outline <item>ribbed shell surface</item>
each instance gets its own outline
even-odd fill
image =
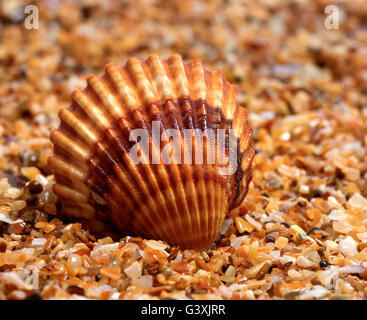
[[[124,66],[106,65],[104,76],[89,75],[85,90],[75,90],[72,95],[72,104],[67,108],[62,108],[59,113],[61,121],[60,127],[51,133],[51,139],[54,145],[54,152],[49,161],[49,165],[55,176],[56,182],[53,189],[61,203],[61,214],[85,222],[94,230],[101,233],[113,230],[121,235],[135,235],[164,240],[173,245],[179,245],[184,248],[207,249],[217,237],[222,223],[229,210],[239,205],[245,197],[251,177],[251,164],[254,152],[252,145],[252,131],[247,120],[247,110],[237,104],[237,87],[224,80],[221,73],[207,71],[198,60],[186,64],[178,54],[165,61],[153,53],[145,62],[131,57]],[[159,147],[152,140],[152,121],[159,123],[162,135],[169,129],[177,129],[182,140],[184,129],[233,129],[238,145],[237,171],[229,175],[222,175],[216,170],[219,164],[196,163],[170,164],[160,163],[152,164],[153,153],[158,156],[169,141],[163,141]],[[142,129],[149,138],[149,154],[140,154],[148,163],[134,164],[129,152],[135,143],[128,139],[133,129]],[[214,147],[229,154],[229,143],[219,144],[214,139]],[[208,156],[206,151],[209,140],[204,140],[204,160]],[[194,141],[193,146],[198,148]]]

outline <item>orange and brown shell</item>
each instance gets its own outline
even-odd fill
[[[84,222],[94,230],[101,233],[114,229],[121,235],[135,235],[164,240],[173,245],[179,245],[184,248],[207,249],[213,243],[228,212],[242,202],[247,192],[251,176],[251,164],[254,153],[252,142],[252,130],[247,122],[247,110],[237,104],[237,87],[224,80],[220,71],[207,71],[198,60],[186,64],[178,54],[165,61],[153,53],[145,62],[131,57],[124,66],[106,65],[104,76],[89,75],[85,90],[75,90],[72,95],[72,104],[67,108],[62,108],[59,113],[61,125],[50,134],[54,147],[54,153],[49,159],[49,165],[55,176],[56,183],[53,188],[62,206],[61,211],[62,215]],[[152,144],[152,121],[159,121],[162,133],[168,128],[178,129],[183,138],[183,129],[233,129],[238,145],[238,164],[236,172],[230,175],[220,175],[216,169],[220,164],[175,164],[133,164],[129,151],[134,143],[128,139],[133,129],[141,128],[149,135],[150,151],[144,157],[150,160],[155,148]],[[215,149],[223,149],[228,154],[228,143],[220,144],[214,140]],[[205,140],[204,145],[212,142]]]

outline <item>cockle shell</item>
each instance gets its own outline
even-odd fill
[[[228,83],[219,71],[212,72],[204,69],[199,60],[186,64],[178,54],[165,61],[153,53],[144,63],[136,58],[130,58],[124,66],[106,65],[104,76],[89,75],[85,90],[75,90],[72,95],[72,104],[67,108],[62,108],[59,113],[61,125],[50,134],[54,147],[54,153],[49,159],[49,165],[54,174],[56,182],[53,188],[62,205],[61,214],[84,222],[94,230],[102,233],[113,229],[121,234],[142,236],[166,241],[170,244],[185,248],[206,249],[214,242],[227,213],[241,203],[246,195],[251,177],[251,164],[254,153],[252,142],[252,131],[247,120],[247,110],[236,103],[237,87]],[[214,163],[181,163],[174,161],[170,164],[152,162],[135,164],[129,151],[137,143],[129,140],[132,130],[140,128],[149,136],[149,154],[139,151],[142,158],[151,159],[154,152],[160,152],[170,141],[164,142],[159,146],[152,144],[152,121],[157,121],[163,134],[168,129],[177,129],[182,140],[184,129],[231,129],[237,141],[237,166],[234,173],[226,175],[220,174],[218,168],[223,166],[216,159]],[[216,140],[204,139],[203,147],[210,144],[227,155],[231,152],[227,136],[224,144]],[[208,156],[207,149],[203,148],[204,159]],[[194,140],[193,151],[197,147]]]

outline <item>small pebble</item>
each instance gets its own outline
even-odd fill
[[[31,198],[26,200],[27,206],[32,207],[32,206],[36,206],[38,202],[38,199],[36,198]]]
[[[29,193],[33,195],[41,193],[43,191],[43,187],[40,182],[39,182],[36,180],[32,181],[31,181],[27,187],[28,187]]]
[[[0,239],[0,253],[5,252],[7,248],[7,242],[3,240]]]
[[[15,220],[19,218],[19,214],[18,211],[12,209],[8,211],[8,216],[10,219]]]
[[[28,150],[24,152],[21,157],[22,158],[23,166],[27,167],[36,166],[39,161],[38,156],[33,152]]]
[[[35,292],[32,293],[24,299],[27,300],[42,300],[42,298],[39,293]]]
[[[23,187],[29,180],[26,176],[22,175],[17,175],[14,182],[16,186],[21,187]]]
[[[318,189],[314,191],[314,193],[313,197],[316,198],[321,198],[323,196],[323,192],[320,190]]]
[[[300,207],[306,207],[307,206],[307,202],[303,200],[301,200],[297,202],[297,205]]]
[[[254,227],[247,221],[246,221],[240,217],[236,217],[235,220],[235,224],[238,232],[241,234],[245,232],[251,233],[254,229]]]
[[[292,198],[296,198],[297,196],[296,194],[292,193],[288,193],[284,194],[281,198],[281,200],[291,199]]]
[[[292,226],[287,222],[282,222],[280,223],[286,227],[286,228],[290,228]]]
[[[42,222],[40,221],[44,222],[48,220],[48,216],[47,214],[43,212],[38,210],[34,210],[34,215],[37,223],[38,222]]]
[[[67,288],[67,292],[70,294],[74,294],[82,296],[83,294],[84,296],[84,289],[80,287],[75,285],[72,285]]]
[[[273,269],[277,267],[277,265],[276,264],[272,264],[269,268],[269,269],[267,273],[271,274]]]
[[[329,265],[326,259],[321,259],[319,263],[320,267],[323,268],[327,267]]]
[[[280,179],[274,178],[269,178],[271,179],[267,179],[266,181],[272,189],[277,189],[281,188],[282,184],[282,181]]]
[[[222,272],[225,273],[230,265],[225,263],[225,264],[222,265]]]
[[[101,280],[102,276],[99,272],[98,274],[95,275],[95,281],[97,282]]]
[[[29,222],[34,222],[35,218],[35,214],[34,212],[36,211],[28,210],[23,213],[21,217],[24,221]]]

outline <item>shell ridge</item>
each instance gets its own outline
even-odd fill
[[[112,168],[114,173],[116,174],[116,168],[122,160],[119,156],[119,153],[114,150],[112,146],[110,146],[107,148],[101,143],[96,143],[96,150],[99,155],[109,163]],[[127,181],[126,176],[122,178],[119,175],[119,181],[123,183],[124,181],[131,182],[124,185],[130,190],[130,195],[134,197],[136,202],[142,210],[142,212],[147,212],[147,210],[143,210],[142,205],[144,204],[143,197],[136,198],[139,194],[139,192],[134,192],[137,190],[144,191],[145,196],[149,197],[149,192],[145,192],[144,184],[139,183],[139,188],[131,189],[133,185],[132,181],[139,182],[143,180],[140,172],[137,178],[136,176],[135,179],[131,179]],[[149,215],[145,214],[148,221],[154,226],[153,221]],[[130,167],[130,173],[133,173],[131,166]],[[142,152],[142,156],[144,157],[146,156]],[[119,174],[122,170],[118,170]]]
[[[216,93],[216,96],[212,97],[212,104],[214,108],[215,112],[213,116],[216,121],[216,134],[218,134],[218,130],[223,126],[221,119],[222,117],[221,108],[216,105],[222,105],[223,92],[222,85],[222,75],[219,71],[217,72],[211,72],[209,77],[210,81],[211,88],[210,92]],[[215,210],[223,213],[222,208],[224,195],[223,188],[223,181],[222,177],[219,177],[214,174],[215,178],[220,181],[216,183],[218,190],[219,188],[219,193],[220,197],[215,197],[218,199],[215,203]],[[216,214],[215,216],[213,232],[215,237],[215,231],[221,228],[220,221],[220,214]],[[219,152],[221,151],[221,146],[216,143],[216,152],[215,156],[217,157]]]
[[[174,164],[175,165],[163,165],[169,179],[169,183],[168,188],[171,190],[178,190],[177,196],[174,196],[176,192],[172,192],[172,196],[176,199],[173,201],[177,204],[178,202],[177,209],[177,220],[179,220],[182,225],[182,230],[187,230],[191,228],[190,204],[189,205],[185,190],[185,187],[183,183],[183,177],[178,167]],[[182,202],[183,210],[179,210],[178,206],[180,205],[180,201]],[[161,147],[170,144],[168,142]],[[179,231],[176,231],[176,234],[179,234]],[[176,179],[175,183],[172,182]],[[183,219],[186,223],[182,222]],[[184,219],[183,217],[184,214]]]
[[[139,106],[142,104],[136,92],[131,88],[132,84],[128,80],[125,69],[121,70],[114,65],[112,63],[106,67],[106,71],[110,78],[113,85],[115,86],[117,94],[121,101],[121,104],[126,107],[127,110],[130,111],[134,109],[134,106]]]
[[[167,68],[171,71],[172,79],[174,79],[176,96],[179,99],[185,97],[189,97],[189,88],[187,74],[187,68],[182,59],[181,56],[177,55],[172,56],[167,62]]]
[[[204,179],[207,179],[208,183],[206,184],[207,190],[208,200],[208,207],[207,228],[209,237],[208,241],[215,239],[216,221],[218,216],[217,213],[217,207],[215,201],[214,172],[211,169],[211,164],[207,163],[206,166],[207,170],[204,171]],[[212,81],[213,73],[209,71],[204,69],[204,80],[205,80],[207,95],[206,93],[207,100],[202,103],[202,106],[204,110],[204,114],[206,115],[206,127],[202,127],[214,130],[219,123],[215,117],[215,113],[212,114],[208,109],[212,107],[211,103],[210,105],[213,89],[213,85]],[[210,152],[214,151],[214,162],[217,149],[217,144],[209,138],[206,139],[205,157],[206,161],[209,161],[208,154],[208,147]]]
[[[200,232],[201,227],[201,223],[199,215],[200,209],[200,204],[198,200],[198,193],[192,181],[190,184],[190,190],[191,198],[193,203],[195,214],[193,214],[191,218],[190,216],[190,220],[192,223],[192,227],[194,234]],[[196,128],[195,124],[195,120],[191,117],[196,114],[193,111],[193,103],[194,103],[191,99],[187,100],[184,99],[183,101],[190,111],[191,111],[189,117],[193,120],[191,121],[192,125],[192,129]],[[192,177],[194,175],[194,171],[191,165],[190,168],[190,173]],[[194,143],[192,143],[192,158],[194,155]],[[187,78],[189,78],[188,75]],[[190,160],[193,161],[193,159]],[[197,224],[195,222],[196,220]]]
[[[221,104],[222,108],[219,108],[219,112],[221,121],[221,129],[225,129],[225,125],[222,120],[227,119],[225,113],[224,106],[226,105],[227,101],[227,82],[223,80],[222,80],[220,84],[221,85],[222,93],[221,100],[222,98]],[[227,203],[228,195],[227,186],[229,182],[229,176],[221,176],[220,178],[221,182],[221,186],[222,194],[220,208],[221,208],[221,212],[227,212]],[[221,221],[220,216],[218,220],[216,226],[217,228],[221,226]]]
[[[127,190],[127,185],[122,183],[123,189],[121,187],[121,175],[118,175],[119,179],[114,179],[108,182],[111,192],[110,198],[113,199],[117,198],[123,200],[118,202],[115,200],[116,205],[114,210],[112,210],[117,222],[121,220],[120,218],[121,216],[119,213],[123,204],[127,205],[129,210],[125,211],[127,217],[125,225],[128,226],[133,226],[135,230],[141,230],[144,226],[146,222],[148,222],[148,226],[153,227],[155,222],[151,216],[146,219],[146,212],[150,211],[143,201],[136,200],[136,194],[130,185],[130,190]],[[132,213],[137,208],[135,207],[139,207],[140,211],[145,213],[144,215],[138,216],[133,217]],[[156,236],[158,235],[152,230],[154,235]],[[128,197],[128,195],[133,196],[133,198]],[[115,194],[119,197],[114,197]]]
[[[87,82],[90,87],[94,92],[100,103],[98,104],[103,107],[103,111],[104,111],[111,115],[111,117],[115,119],[123,116],[122,108],[119,100],[114,97],[113,93],[113,89],[109,83],[108,79],[105,74],[103,81],[101,78],[94,75],[90,76],[87,80]]]
[[[161,227],[166,229],[167,239],[172,240],[173,235],[178,232],[172,224],[167,227],[166,225],[166,221],[170,221],[170,212],[169,208],[164,200],[164,190],[161,189],[159,183],[152,170],[151,166],[143,165],[143,171],[145,175],[150,177],[150,179],[147,179],[146,182],[158,195],[158,199],[160,200],[160,203],[164,204],[165,209],[164,211],[167,219],[163,219],[162,222]],[[151,125],[144,122],[149,137],[149,144],[152,148],[152,152],[156,152],[157,148],[156,144],[152,141],[151,136]],[[168,170],[164,167],[167,167],[163,165],[159,166],[162,170],[158,170],[159,176],[163,181],[167,181],[168,177],[170,176]],[[179,218],[179,212],[175,203],[174,205],[174,211]],[[148,105],[148,109],[150,110],[156,105],[151,103]],[[150,160],[150,152],[145,156],[149,163]],[[171,189],[169,189],[172,200],[174,199],[174,195]],[[156,212],[157,218],[159,220],[161,220],[159,213],[160,212]],[[145,109],[141,111],[145,116],[147,110]],[[156,107],[160,110],[160,104]],[[144,175],[141,175],[143,181],[144,179]],[[171,232],[166,228],[172,229],[172,232]],[[142,116],[140,117],[143,119],[146,117]],[[162,123],[160,123],[160,124],[162,128]],[[165,172],[163,172],[164,168]],[[149,196],[149,192],[147,196]]]
[[[175,165],[171,166],[167,165],[169,166],[166,166],[166,171],[169,172],[176,172],[175,176],[179,179],[178,184],[181,184],[185,190],[187,189],[187,186],[184,188],[183,182],[184,180],[184,176],[183,178],[182,172],[180,172]],[[182,197],[185,199],[184,207],[186,207],[186,210],[184,210],[185,215],[185,219],[188,223],[188,224],[192,226],[192,220],[190,214],[190,209],[189,211],[190,206],[188,202],[188,198],[185,191],[183,191],[184,195],[186,195]],[[167,131],[169,124],[166,123],[170,122],[166,119],[161,119],[163,120],[161,124],[162,126],[162,134],[167,134]],[[173,123],[176,129],[178,129],[181,127],[176,123],[178,122]],[[164,142],[163,144],[162,142],[162,149],[166,144],[167,146],[168,142]],[[191,188],[192,192],[195,192],[195,189],[192,185]],[[186,226],[185,231],[187,228],[191,229],[191,228]],[[191,235],[188,240],[191,241]],[[180,214],[178,218],[179,220],[180,218]],[[181,138],[182,136],[182,131],[181,133]],[[194,234],[196,233],[192,233],[192,235]]]
[[[76,89],[72,94],[72,98],[76,104],[81,107],[90,120],[92,121],[95,127],[102,131],[106,128],[112,125],[111,124],[109,120],[109,119],[105,117],[100,109],[94,102],[87,94],[87,92],[81,90]]]
[[[210,177],[208,177],[207,173],[207,169],[208,165],[204,162],[209,160],[208,159],[208,152],[207,154],[208,146],[208,139],[203,138],[203,165],[202,163],[203,168],[202,172],[203,186],[203,194],[205,195],[204,200],[205,213],[206,213],[205,217],[205,221],[204,223],[206,226],[205,234],[207,235],[207,239],[205,239],[205,243],[206,242],[210,241],[209,224],[211,210],[210,203],[210,193],[208,192],[207,185],[207,181],[211,182],[210,181]],[[203,117],[203,122],[202,126],[203,130],[207,130],[206,115],[206,105],[205,101],[200,101],[199,103],[200,107]]]
[[[64,212],[70,217],[79,218],[77,219],[94,220],[95,218],[95,210],[88,204],[82,202],[78,202],[67,200],[63,202],[63,212]]]
[[[94,144],[98,139],[98,138],[88,126],[88,125],[82,122],[74,113],[69,110],[69,108],[62,108],[59,112],[59,116],[62,122],[69,128],[79,135],[82,140],[83,140],[90,146],[94,145]]]
[[[57,131],[53,131],[50,136],[51,140],[53,143],[57,143],[59,148],[63,149],[66,152],[73,158],[79,161],[86,161],[90,155],[89,151],[84,149],[83,148],[80,144],[80,142],[76,147],[72,148],[75,144],[76,139],[72,139],[65,134],[66,133],[59,130]]]
[[[67,199],[72,200],[76,202],[87,202],[88,196],[87,194],[81,192],[69,187],[69,186],[62,184],[59,183],[54,185],[54,190],[63,197]]]
[[[55,155],[49,158],[49,164],[51,168],[53,168],[57,169],[62,173],[70,175],[72,178],[81,183],[85,180],[88,171],[77,167],[72,165],[61,156],[59,155]]]
[[[165,69],[164,65],[157,55],[151,55],[147,60],[145,64],[146,68],[151,80],[152,86],[155,90],[160,101],[165,101],[169,99],[175,99],[171,85],[171,82],[167,74],[167,70]]]
[[[149,169],[148,166],[144,166],[142,172],[138,175],[142,178],[138,179],[138,178],[134,180],[136,181],[144,181],[144,176],[150,176],[150,179],[147,179],[146,183],[150,185],[151,190],[157,190],[155,189],[159,188],[159,184],[155,177]],[[165,204],[164,199],[164,197],[162,191],[160,190],[158,194],[158,198],[160,199],[160,202]],[[149,137],[149,132],[151,129],[147,127],[151,125],[144,122],[145,130],[149,131],[147,132]],[[167,206],[164,211],[168,219],[169,215],[169,211]],[[150,193],[148,190],[145,194],[145,195],[148,199],[150,197]],[[149,160],[149,154],[144,156]],[[140,116],[140,118],[144,119],[144,116]],[[150,144],[151,146],[151,142],[150,140]],[[138,114],[135,115],[139,116]],[[157,214],[158,216],[158,211]]]
[[[206,87],[206,100],[200,101],[202,113],[201,127],[205,130],[206,129],[210,129],[214,130],[214,134],[216,134],[215,130],[221,123],[220,119],[219,119],[214,116],[218,116],[218,112],[217,112],[213,102],[213,92],[215,92],[215,88],[212,87],[213,83],[212,78],[215,77],[215,73],[214,73],[205,69],[203,74]],[[205,193],[208,195],[208,206],[207,225],[208,235],[210,235],[210,239],[215,238],[215,234],[214,234],[217,229],[218,219],[219,214],[217,214],[215,202],[215,198],[214,194],[215,190],[214,185],[214,173],[210,170],[204,170],[204,180],[209,182],[204,185],[209,187],[205,189],[213,190]],[[210,139],[206,139],[205,158],[208,162],[208,157],[207,150],[208,146],[214,149],[214,161],[218,149],[218,145]],[[210,219],[214,214],[214,218],[213,224]],[[207,164],[208,169],[211,166]],[[211,101],[213,105],[209,104]]]
[[[189,87],[190,96],[195,98],[194,99],[190,98],[191,112],[193,119],[193,125],[194,129],[200,129],[198,109],[198,101],[204,96],[196,91],[202,91],[203,86],[195,86],[192,84],[203,80],[202,76],[202,70],[198,64],[198,61],[194,62],[185,65],[185,70],[188,83]],[[202,194],[204,191],[203,183],[201,183],[197,192],[195,187],[193,185],[193,197],[197,203],[197,208],[195,220],[197,221],[197,226],[198,230],[201,230],[204,224],[207,231],[207,224],[206,222],[208,213],[207,206],[207,202],[199,201],[198,196]],[[192,143],[192,158],[196,153],[196,144]],[[200,212],[203,212],[203,207],[204,209],[205,220],[201,217]],[[197,180],[203,179],[203,172]],[[196,134],[194,131],[195,142],[196,140]],[[204,165],[202,163],[201,167],[204,169]],[[192,159],[193,162],[197,159]]]
[[[205,81],[204,70],[200,61],[196,60],[192,63],[192,75],[194,79],[192,90],[193,89],[192,94],[197,94],[197,101],[195,101],[196,108],[198,117],[197,122],[197,129],[205,130],[208,128],[206,108],[207,91],[208,91],[207,85]],[[202,183],[198,185],[203,195],[203,213],[201,223],[204,227],[204,233],[206,237],[204,241],[206,243],[210,241],[209,228],[209,218],[210,212],[208,194],[206,184],[207,179],[207,175],[206,164],[204,163],[207,159],[207,141],[203,138],[202,144],[203,152],[203,157],[202,170],[200,171],[200,175],[199,180],[201,179]]]
[[[181,230],[186,230],[182,221],[180,212],[177,205],[177,201],[180,199],[176,199],[175,194],[172,190],[176,187],[170,183],[172,177],[180,178],[178,182],[180,184],[182,184],[182,177],[177,173],[179,173],[176,165],[168,165],[164,164],[162,167],[165,171],[165,177],[169,177],[168,189],[173,201],[175,204],[175,215],[177,220],[180,221],[182,228]],[[168,136],[167,129],[180,129],[179,125],[176,120],[172,122],[172,128],[167,128],[170,126],[169,121],[166,117],[162,117],[162,121],[160,123],[160,127],[162,135]],[[176,112],[175,107],[169,102],[164,102],[156,107],[161,110],[160,114],[164,115],[164,109],[168,109],[170,113]],[[170,143],[169,141],[161,141],[161,150]],[[175,235],[180,234],[179,230],[175,230]],[[151,142],[157,147],[154,141]],[[188,210],[185,211],[187,214]]]
[[[187,207],[190,208],[189,199],[187,193],[190,189],[190,193],[196,196],[193,197],[197,200],[196,192],[192,179],[189,184],[185,186],[184,191],[185,195],[185,199]],[[199,231],[194,228],[195,224],[193,223],[193,219],[191,215],[189,210],[186,212],[187,220],[190,226],[188,229],[188,232],[190,229],[192,234],[195,234]],[[184,138],[184,144],[180,147],[184,149],[181,153],[181,154],[183,161],[185,161],[184,157],[185,157],[185,148],[188,149],[189,142],[185,139]],[[193,171],[191,166],[189,165],[183,164],[187,169],[187,171],[189,171],[188,175],[192,177],[193,175]],[[199,206],[197,202],[198,201],[193,201],[192,206],[193,204],[194,210],[199,211]],[[180,181],[182,182],[184,178],[186,171],[182,170],[181,172],[180,170]],[[178,100],[177,103],[180,107],[182,105],[182,101]],[[193,129],[192,122],[191,120],[190,125],[191,123],[191,129]],[[179,107],[180,110],[183,110],[183,108]],[[183,118],[182,116],[181,114],[181,118]]]
[[[153,84],[157,92],[161,94],[160,98],[163,103],[158,105],[160,109],[164,109],[160,113],[168,116],[161,118],[162,130],[162,134],[167,134],[167,129],[179,129],[182,137],[183,127],[182,116],[177,103],[171,99],[176,97],[173,95],[174,89],[171,85],[173,81],[170,81],[171,68],[167,67],[166,68],[167,62],[163,63],[162,63],[156,55],[149,57],[146,63],[152,75]],[[174,164],[173,166],[164,166],[167,172],[167,176],[170,177],[170,182],[174,176],[179,180],[176,185],[177,190],[177,184],[182,185],[182,178],[177,168]],[[186,214],[186,218],[182,219],[177,211],[177,220],[180,220],[183,224],[182,220],[186,221],[190,224],[191,219],[188,208],[187,197],[182,196],[181,198],[185,200],[183,204],[185,209],[183,210]],[[175,203],[181,199],[178,195],[177,195]],[[169,188],[172,189],[175,187],[171,182]],[[162,143],[162,147],[168,144],[168,142]]]
[[[116,192],[115,188],[119,188],[120,190],[125,189],[130,197],[129,199],[134,201],[132,204],[129,200],[129,205],[133,210],[136,205],[143,210],[142,206],[145,203],[142,201],[143,197],[138,198],[140,192],[136,192],[139,188],[134,187],[134,179],[128,178],[125,174],[125,178],[120,176],[121,172],[118,171],[117,178],[113,178],[113,175],[106,173],[101,172],[102,167],[97,164],[98,159],[91,163],[94,169],[101,179],[107,183],[105,187],[109,186],[111,191]],[[127,214],[129,217],[130,213],[128,210]],[[115,193],[120,195],[120,192]],[[104,193],[99,196],[104,196]],[[108,194],[108,190],[110,189],[106,188]],[[117,214],[115,216],[117,219]],[[138,221],[140,222],[140,217]],[[135,225],[137,223],[132,223]],[[131,221],[131,219],[128,220]],[[152,221],[149,222],[152,223]]]
[[[128,184],[124,185],[125,190],[127,188],[129,194],[134,200],[136,205],[145,213],[147,210],[139,204],[142,204],[144,199],[148,199],[149,208],[151,208],[151,212],[157,212],[156,206],[152,200],[148,191],[141,185],[136,185],[135,182],[141,179],[134,179],[134,176],[129,174],[133,172],[131,170],[127,172],[128,176],[123,173],[124,164],[127,167],[126,161],[127,161],[123,155],[127,154],[129,150],[129,146],[127,140],[124,133],[121,129],[121,126],[117,124],[114,128],[110,128],[106,129],[106,137],[108,140],[115,153],[119,155],[119,160],[116,164],[116,167],[114,168],[114,172],[119,178],[118,182],[119,180],[122,184],[125,180]],[[139,194],[139,190],[143,191],[143,195],[138,198],[135,197]],[[126,119],[126,123],[128,126],[129,121]],[[141,223],[140,228],[141,230]]]
[[[130,58],[126,65],[126,69],[130,77],[133,81],[137,90],[137,96],[143,97],[141,101],[142,105],[147,105],[158,100],[156,93],[150,82],[148,80],[146,76],[146,72],[144,71],[142,63],[138,59]]]

